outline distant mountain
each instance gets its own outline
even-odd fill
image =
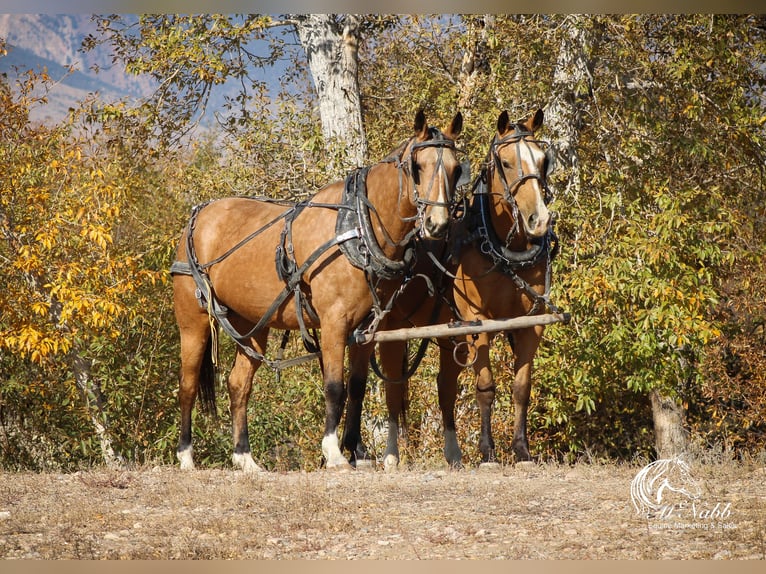
[[[101,46],[90,52],[85,53],[81,51],[82,42],[88,34],[97,34],[96,26],[89,15],[11,14],[0,14],[0,38],[5,38],[8,54],[0,59],[0,73],[13,85],[17,74],[29,70],[39,72],[46,70],[51,79],[58,82],[48,94],[48,105],[33,111],[32,118],[41,121],[49,120],[57,121],[66,116],[69,107],[73,107],[90,93],[98,93],[102,99],[109,101],[127,97],[137,98],[152,92],[152,81],[147,78],[139,78],[126,74],[123,69],[112,63],[112,55],[108,46]],[[75,70],[69,73],[70,65]]]

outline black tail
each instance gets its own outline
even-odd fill
[[[199,386],[201,407],[203,412],[210,414],[215,418],[217,417],[215,390],[216,370],[212,355],[212,337],[210,337],[207,342],[200,370]]]

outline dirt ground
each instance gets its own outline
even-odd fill
[[[185,473],[172,466],[134,470],[96,470],[66,474],[0,473],[0,559],[569,559],[766,559],[766,468],[752,464],[692,465],[692,470],[702,489],[694,515],[648,518],[637,514],[631,501],[630,484],[640,467],[628,465],[541,465],[527,464],[493,469],[369,471],[263,473],[250,476],[234,470],[197,470]]]

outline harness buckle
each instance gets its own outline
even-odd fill
[[[206,309],[207,307],[206,303],[204,300],[203,294],[201,289],[199,288],[195,288],[195,297],[197,300],[199,305],[202,309]]]

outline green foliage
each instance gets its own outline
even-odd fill
[[[597,121],[585,132],[598,138],[582,140],[581,159],[590,193],[567,199],[560,228],[564,255],[556,264],[555,300],[574,315],[572,327],[550,329],[538,363],[539,394],[547,396],[544,421],[565,426],[571,452],[588,450],[623,457],[649,449],[651,436],[636,444],[636,429],[650,426],[645,399],[633,410],[630,403],[654,387],[679,398],[686,407],[699,399],[698,391],[714,384],[699,367],[720,342],[723,327],[717,314],[722,280],[739,270],[743,258],[742,243],[764,245],[752,233],[752,212],[742,209],[742,199],[749,203],[753,194],[763,199],[763,174],[754,166],[763,164],[763,131],[752,131],[764,109],[740,90],[731,92],[732,83],[763,87],[763,74],[748,67],[761,58],[755,46],[764,42],[753,27],[734,18],[637,18],[608,19],[603,23],[610,34],[600,42],[605,53],[594,70],[594,97],[603,111],[607,105],[616,123]],[[626,77],[630,70],[645,70],[632,80],[648,87],[631,92],[611,85],[615,75]],[[611,429],[590,443],[588,427]],[[607,40],[613,31],[633,33],[620,35],[616,50]],[[692,408],[698,416],[707,409],[697,401]],[[593,416],[570,423],[583,410]],[[710,27],[719,28],[719,33],[709,37]],[[711,68],[712,55],[721,65]],[[745,59],[729,57],[732,50]],[[741,35],[754,34],[746,41]]]
[[[140,16],[136,23],[132,17],[113,15],[97,17],[100,36],[89,37],[84,46],[88,50],[101,43],[110,43],[117,58],[124,62],[128,73],[150,77],[156,82],[157,88],[154,94],[141,108],[147,126],[154,128],[162,143],[176,142],[196,124],[204,113],[213,87],[231,80],[239,82],[246,88],[229,105],[234,113],[234,121],[240,125],[247,120],[249,102],[264,88],[262,81],[252,77],[253,68],[258,68],[272,64],[282,56],[285,43],[270,35],[265,52],[254,48],[252,43],[264,39],[266,31],[273,23],[269,16],[251,14],[241,17],[211,14],[190,15],[146,14]]]
[[[318,447],[321,443],[324,425],[324,400],[322,375],[315,361],[307,366],[284,370],[278,377],[272,372],[261,372],[257,378],[249,413],[249,421],[254,432],[250,443],[254,456],[263,463],[266,468],[277,470],[291,470],[300,469],[315,470],[321,464],[321,454]],[[294,354],[301,354],[299,348]]]

